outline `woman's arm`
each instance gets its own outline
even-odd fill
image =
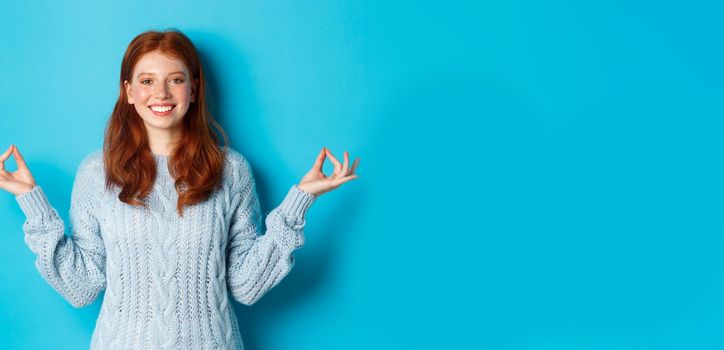
[[[235,300],[246,305],[251,305],[261,298],[266,292],[278,284],[288,273],[294,265],[294,257],[291,252],[304,244],[303,228],[305,224],[304,215],[317,196],[302,191],[296,185],[292,187],[280,205],[269,213],[266,219],[267,229],[265,235],[260,235],[262,217],[254,179],[248,163],[245,158],[241,159],[232,190],[232,196],[237,197],[237,205],[234,209],[230,223],[227,268],[227,283]]]
[[[49,202],[41,187],[36,185],[32,190],[20,194],[15,197],[26,218],[23,228],[26,243],[36,256],[35,266],[46,281],[76,308],[84,307],[94,301],[106,285],[105,272],[105,251],[97,218],[99,187],[96,183],[98,176],[100,156],[92,154],[83,161],[77,172],[72,189],[70,210],[71,236],[66,236],[64,222]]]

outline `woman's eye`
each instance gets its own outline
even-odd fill
[[[175,78],[171,80],[171,81],[177,84],[183,83],[184,81],[184,80],[179,78]],[[140,83],[146,85],[150,83],[152,81],[149,79],[145,79],[141,81],[140,82]]]

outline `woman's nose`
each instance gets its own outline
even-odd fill
[[[157,87],[155,93],[158,97],[162,98],[166,98],[169,97],[170,93],[168,86],[165,84],[157,84]]]

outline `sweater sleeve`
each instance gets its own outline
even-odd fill
[[[265,235],[260,235],[262,217],[254,179],[247,161],[242,159],[233,190],[233,196],[239,195],[238,205],[234,209],[230,224],[227,266],[227,283],[235,300],[246,305],[251,305],[261,298],[266,292],[278,284],[288,273],[294,265],[294,258],[292,251],[302,246],[304,242],[303,228],[305,224],[305,213],[317,197],[301,190],[295,185],[290,188],[286,196],[278,207],[271,211],[266,218],[267,229]]]
[[[65,224],[56,211],[50,204],[45,194],[40,186],[36,186],[30,191],[16,196],[16,200],[26,217],[23,227],[26,243],[36,256],[35,265],[42,277],[72,305],[77,308],[83,307],[94,301],[106,285],[105,272],[105,250],[100,234],[96,213],[98,206],[98,192],[92,184],[92,171],[87,157],[79,168],[74,181],[71,197],[70,217],[71,237],[65,236]]]

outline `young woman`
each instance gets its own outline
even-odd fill
[[[93,349],[137,348],[146,349],[244,349],[228,293],[241,304],[252,305],[286,276],[294,264],[292,252],[304,243],[305,213],[318,196],[356,178],[355,172],[359,159],[350,167],[347,151],[342,165],[326,148],[321,150],[311,169],[266,218],[266,233],[261,235],[262,215],[249,162],[239,153],[226,146],[226,135],[207,110],[204,75],[195,47],[183,33],[172,31],[140,33],[129,45],[122,61],[119,97],[107,127],[103,148],[88,155],[79,166],[73,185],[70,213],[71,236],[64,235],[64,224],[33,177],[18,148],[13,145],[0,156],[0,188],[13,194],[26,217],[23,227],[26,243],[36,256],[36,267],[47,282],[75,307],[89,305],[105,288],[105,294],[91,342]],[[322,170],[327,155],[335,166],[334,174],[326,177]],[[18,171],[6,172],[3,164],[13,154]],[[224,148],[217,144],[220,138],[211,130],[215,127],[224,139]]]

